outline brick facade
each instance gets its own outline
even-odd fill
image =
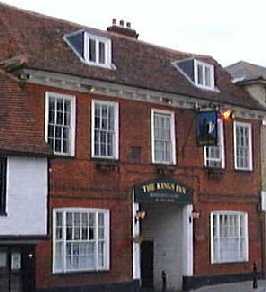
[[[110,209],[111,215],[111,271],[99,273],[78,273],[62,275],[52,275],[52,241],[48,240],[40,243],[37,247],[37,256],[36,282],[38,288],[68,285],[125,282],[132,280],[132,194],[133,186],[148,180],[163,177],[173,178],[193,189],[193,206],[200,214],[199,219],[194,219],[194,276],[245,273],[251,273],[254,261],[261,272],[261,226],[258,212],[260,184],[260,154],[259,147],[260,123],[255,120],[248,120],[252,124],[253,148],[258,150],[253,152],[253,171],[249,172],[238,171],[234,170],[233,153],[233,120],[225,121],[224,125],[225,147],[225,169],[220,172],[213,173],[203,167],[203,148],[197,146],[195,137],[195,111],[181,109],[149,103],[75,92],[35,85],[27,85],[24,89],[38,100],[39,106],[40,121],[44,121],[44,97],[46,91],[65,93],[76,96],[76,153],[74,158],[51,157],[49,168],[50,193],[49,218],[52,224],[52,209],[59,207],[93,207]],[[224,210],[243,211],[248,213],[249,245],[249,261],[244,263],[224,264],[210,264],[210,212],[215,210]],[[91,158],[90,147],[90,135],[91,103],[92,99],[114,101],[119,102],[119,133],[120,137],[119,154],[119,162],[104,162]],[[177,156],[177,166],[158,166],[151,163],[150,115],[151,109],[166,109],[175,112]],[[133,147],[140,147],[140,159],[136,162],[131,160],[130,152]],[[49,238],[53,237],[50,223]]]

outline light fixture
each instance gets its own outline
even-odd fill
[[[194,209],[191,213],[191,215],[189,217],[189,222],[191,223],[193,219],[199,219],[200,215],[200,212],[199,212],[195,210]]]
[[[137,223],[139,221],[144,219],[146,215],[146,212],[143,210],[138,210],[138,212],[137,210],[134,218],[135,219],[135,223]]]
[[[223,120],[229,120],[229,119],[234,117],[233,115],[233,111],[231,109],[228,109],[221,111],[221,115]]]

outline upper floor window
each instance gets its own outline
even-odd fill
[[[197,60],[194,60],[194,75],[195,84],[199,87],[209,89],[214,89],[214,68],[212,64],[208,64]]]
[[[118,103],[114,102],[93,100],[92,103],[92,131],[91,135],[92,139],[91,145],[92,149],[92,157],[118,159]]]
[[[54,154],[61,155],[74,155],[75,135],[75,97],[63,94],[47,92],[46,95],[46,114],[45,136],[46,140],[52,149]]]
[[[224,142],[223,127],[223,123],[221,119],[218,119],[217,124],[218,135],[217,136],[217,146],[205,146],[204,149],[204,165],[207,167],[220,168],[224,168]]]
[[[242,122],[235,121],[234,124],[234,154],[235,168],[241,170],[252,170],[252,147],[251,124]]]
[[[175,131],[174,114],[173,112],[158,110],[152,110],[151,115],[151,124],[152,146],[152,163],[175,164],[176,162],[175,138]]]
[[[2,215],[6,215],[6,177],[7,165],[7,161],[6,157],[1,157],[0,160],[0,216]]]
[[[110,67],[111,65],[111,41],[110,39],[89,34],[90,33],[86,32],[84,34],[84,56],[85,60],[87,63],[99,66],[106,67]]]
[[[53,272],[92,271],[105,270],[109,269],[109,210],[101,209],[75,209],[68,208],[64,209],[54,209],[53,220],[54,225],[53,232]]]
[[[240,262],[248,261],[248,222],[247,213],[238,212],[234,211],[216,211],[211,214],[211,255],[212,263]]]

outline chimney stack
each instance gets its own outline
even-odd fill
[[[131,23],[127,21],[125,26],[125,22],[122,18],[119,22],[119,25],[117,25],[117,21],[114,17],[112,21],[112,26],[108,27],[107,26],[107,31],[108,31],[122,35],[133,38],[137,39],[139,35],[140,34],[137,34],[136,30],[135,30],[131,28]]]

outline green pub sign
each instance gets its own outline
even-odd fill
[[[181,184],[175,180],[171,179],[156,179],[158,180],[149,181],[142,184],[134,187],[134,200],[137,202],[171,202],[181,204],[190,204],[192,201],[192,191],[188,188]]]

